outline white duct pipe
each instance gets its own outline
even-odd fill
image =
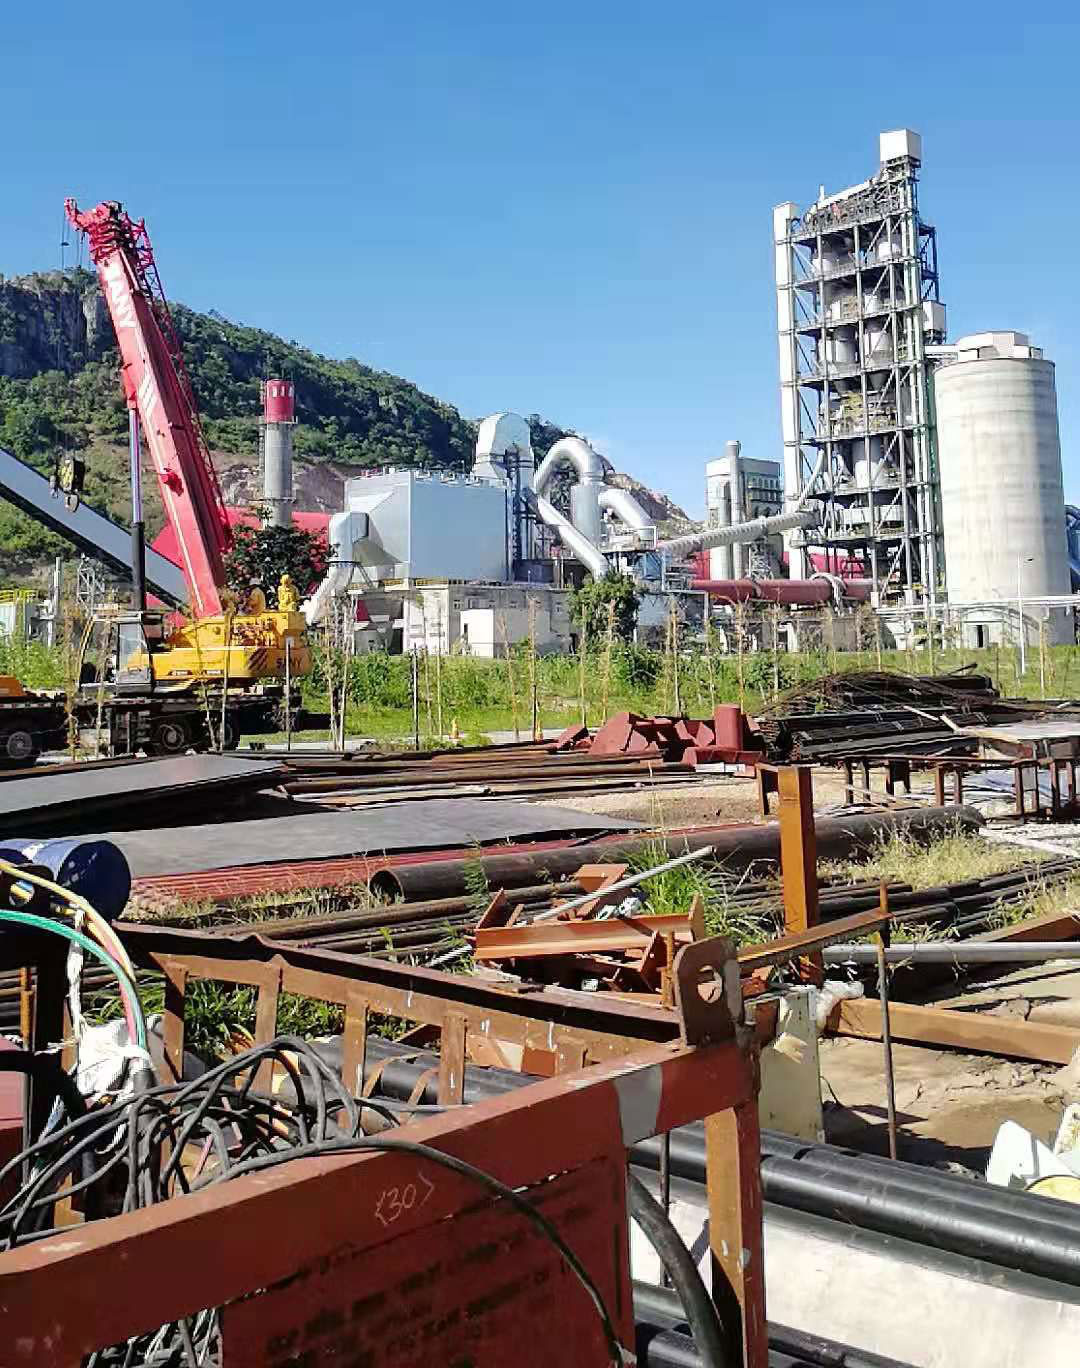
[[[817,511],[795,511],[768,517],[761,517],[744,523],[710,529],[659,543],[657,549],[671,556],[680,556],[711,547],[751,542],[773,534],[797,528],[810,527],[818,524],[820,517]]]
[[[369,534],[369,522],[367,513],[345,511],[331,516],[327,533],[329,556],[327,574],[314,593],[301,607],[308,625],[313,626],[322,621],[329,609],[335,595],[348,589],[354,573],[354,543],[364,540]]]
[[[598,497],[599,507],[613,513],[624,525],[637,532],[648,532],[655,528],[654,521],[630,492],[619,488],[606,485],[600,491]]]
[[[729,524],[736,526],[744,521],[743,494],[740,461],[741,443],[737,440],[730,440],[724,444],[728,463],[730,503],[731,510]],[[733,578],[741,578],[745,568],[745,561],[740,544],[732,543],[731,550]]]
[[[595,546],[601,538],[602,528],[599,495],[604,483],[604,465],[598,454],[581,438],[567,437],[561,439],[553,445],[536,471],[534,485],[535,493],[544,496],[558,468],[566,466],[574,470],[579,478],[570,490],[571,520],[575,528]]]
[[[516,413],[501,412],[489,416],[480,423],[477,436],[473,474],[487,478],[509,478],[512,465],[520,467],[522,486],[529,487],[533,482],[533,458],[530,429],[526,420]]]
[[[594,578],[601,579],[609,572],[609,566],[606,558],[596,545],[583,534],[546,499],[534,491],[529,491],[525,497],[534,507],[538,517],[548,526],[557,532],[563,544],[590,571]]]
[[[538,495],[544,495],[558,467],[567,465],[576,470],[580,483],[588,485],[603,485],[605,473],[603,461],[587,442],[577,437],[565,437],[556,442],[550,449],[536,470],[533,486]]]

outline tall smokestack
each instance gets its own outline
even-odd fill
[[[295,406],[294,383],[289,380],[270,378],[263,382],[263,502],[267,510],[265,517],[266,526],[291,526],[291,506],[294,500],[292,468],[293,430],[295,423]]]

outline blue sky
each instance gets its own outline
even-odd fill
[[[3,272],[9,275],[58,264],[62,197],[117,198],[148,220],[169,297],[405,376],[476,418],[501,407],[539,413],[589,434],[617,464],[701,514],[704,464],[734,435],[752,456],[780,455],[771,206],[851,184],[876,170],[878,131],[908,125],[924,135],[923,216],[936,225],[951,336],[997,326],[1029,331],[1057,365],[1067,495],[1080,502],[1078,286],[1067,243],[1080,214],[1076,72],[1080,25],[1074,5],[1043,3],[1029,24],[1014,2],[950,3],[904,12],[857,4],[563,3],[365,3],[196,2],[144,7],[126,26],[119,11],[54,0],[47,13],[21,4],[5,15]]]

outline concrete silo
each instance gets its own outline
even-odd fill
[[[1054,366],[1022,333],[984,332],[959,339],[933,376],[946,578],[950,604],[963,606],[964,642],[975,647],[996,640],[1017,641],[1021,618],[1027,642],[1038,641],[1043,619],[1048,644],[1073,639],[1071,612],[1030,602],[1048,596],[1070,594],[1070,586]]]

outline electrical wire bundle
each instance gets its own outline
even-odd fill
[[[20,1169],[24,1177],[19,1191],[0,1211],[0,1248],[9,1249],[53,1235],[55,1204],[72,1199],[89,1220],[145,1208],[234,1178],[308,1157],[367,1149],[398,1150],[468,1177],[521,1212],[558,1250],[591,1299],[603,1327],[613,1365],[623,1363],[624,1352],[596,1284],[554,1225],[523,1195],[467,1162],[397,1134],[384,1135],[404,1117],[431,1109],[379,1099],[354,1100],[335,1071],[307,1041],[284,1036],[222,1063],[192,1082],[150,1087],[110,1101],[107,1097],[30,1146],[0,1169],[0,1184]],[[85,1368],[206,1368],[221,1361],[217,1312],[212,1309],[89,1356]],[[282,1074],[272,1095],[256,1090],[259,1067],[269,1063]]]

